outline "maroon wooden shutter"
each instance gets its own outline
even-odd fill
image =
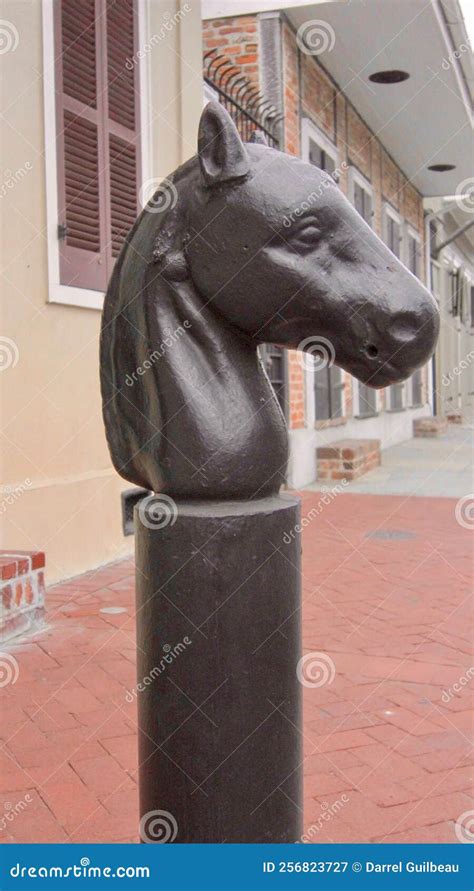
[[[108,84],[107,98],[108,160],[110,169],[108,205],[110,212],[109,268],[117,255],[127,233],[136,219],[138,199],[138,141],[139,137],[138,118],[138,86],[136,82],[138,67],[134,60],[137,47],[137,14],[133,0],[111,0],[107,3],[106,32],[107,79]]]
[[[59,206],[58,210],[61,284],[104,291],[123,240],[137,214],[138,158],[138,104],[137,65],[125,65],[136,53],[137,22],[134,0],[56,0],[56,69]]]

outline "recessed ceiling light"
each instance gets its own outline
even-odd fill
[[[390,84],[403,82],[410,77],[410,73],[400,70],[395,69],[391,70],[386,70],[373,73],[369,76],[369,80],[375,83],[384,84]]]
[[[436,164],[428,166],[428,170],[435,172],[447,172],[455,169],[456,165],[450,164]]]

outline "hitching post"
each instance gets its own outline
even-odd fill
[[[298,499],[279,494],[288,459],[288,440],[283,416],[257,354],[257,345],[267,342],[312,353],[321,367],[334,362],[364,382],[381,388],[405,378],[430,357],[436,341],[439,317],[433,298],[373,233],[325,172],[261,144],[244,145],[228,113],[213,101],[202,111],[197,154],[160,185],[128,236],[116,263],[105,301],[101,337],[101,379],[106,432],[113,463],[120,475],[156,494],[142,501],[135,515],[136,528],[140,835],[144,842],[296,842],[302,833],[301,689],[297,676],[300,657],[300,552]]]

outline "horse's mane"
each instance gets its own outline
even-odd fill
[[[256,345],[207,306],[196,289],[187,267],[184,248],[188,232],[188,205],[198,186],[199,163],[196,156],[178,169],[160,190],[166,209],[155,214],[156,199],[152,198],[131,230],[118,257],[105,298],[101,337],[101,379],[104,421],[110,453],[116,470],[129,481],[154,491],[167,491],[185,497],[255,497],[278,490],[284,473],[287,456],[286,427],[270,384],[256,356]],[[272,442],[275,474],[262,484],[262,462],[266,465],[267,434]],[[242,459],[247,450],[248,464]]]

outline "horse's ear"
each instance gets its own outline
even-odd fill
[[[202,175],[207,186],[212,186],[243,177],[249,172],[250,166],[249,158],[246,149],[230,116],[221,104],[212,101],[207,104],[202,114],[199,127],[198,142],[198,152]]]
[[[268,142],[262,130],[253,130],[250,139],[250,143],[262,145],[268,147]]]

